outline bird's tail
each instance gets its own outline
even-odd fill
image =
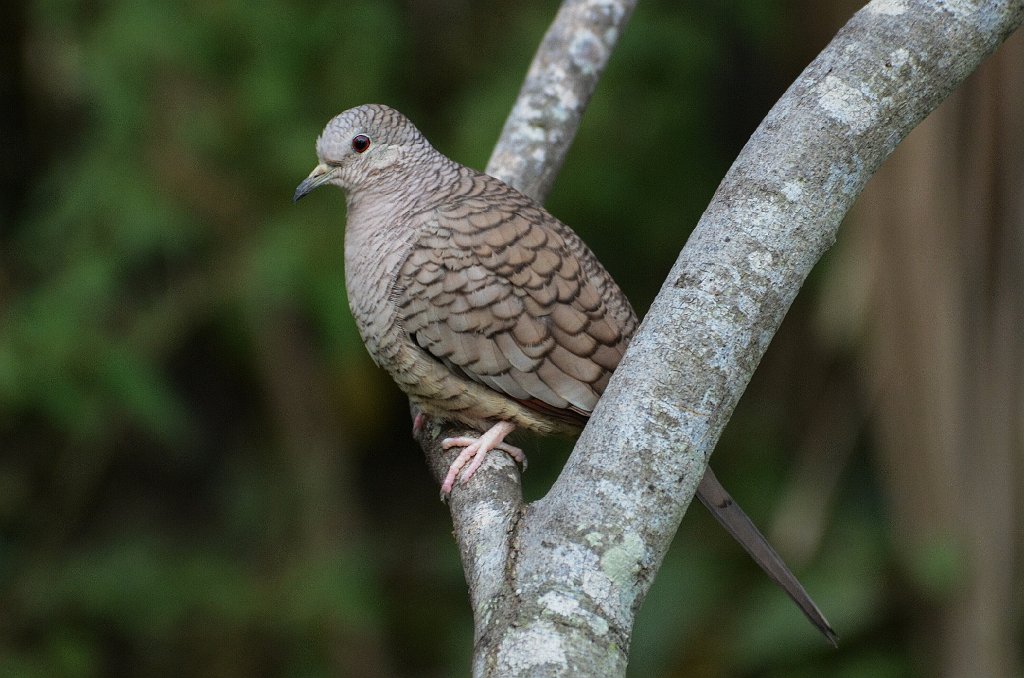
[[[725,490],[709,467],[706,471],[697,491],[697,496],[718,521],[742,546],[753,559],[774,582],[781,587],[800,608],[808,619],[823,633],[831,644],[836,648],[838,636],[804,588],[747,515]]]

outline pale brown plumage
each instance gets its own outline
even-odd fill
[[[479,438],[447,439],[444,446],[464,446],[441,487],[447,494],[461,472],[465,483],[492,449],[502,449],[522,463],[522,452],[502,441],[516,426],[544,434],[577,432],[587,421],[636,328],[638,318],[618,286],[579,237],[530,198],[494,178],[458,164],[437,152],[405,117],[384,105],[366,105],[348,110],[331,120],[316,143],[320,163],[296,190],[295,201],[322,184],[331,183],[346,190],[348,212],[345,242],[346,281],[351,309],[369,353],[424,412],[487,432]],[[836,635],[783,562],[709,471],[697,491],[703,502],[833,643]]]
[[[417,345],[442,362],[456,375],[480,383],[550,418],[552,429],[566,423],[577,429],[596,405],[636,326],[635,314],[601,265],[574,233],[515,190],[485,174],[467,176],[467,193],[432,211],[396,278],[393,297],[398,306],[399,323]],[[453,415],[471,426],[492,420],[495,414],[472,405],[460,416],[458,409]]]

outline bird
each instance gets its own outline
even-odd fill
[[[525,465],[525,454],[504,439],[516,429],[541,434],[576,435],[586,424],[638,326],[638,318],[626,296],[581,238],[534,200],[496,178],[460,164],[437,151],[407,117],[385,104],[366,104],[346,110],[330,120],[316,142],[318,164],[294,192],[293,203],[325,184],[344,189],[347,211],[344,241],[345,282],[352,314],[371,359],[386,371],[422,414],[466,425],[481,435],[444,439],[443,448],[462,448],[442,481],[442,497],[451,493],[458,481],[468,482],[490,451],[499,450]],[[708,468],[696,493],[709,510],[834,646],[838,636],[789,568]]]

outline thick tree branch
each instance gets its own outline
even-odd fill
[[[836,238],[839,223],[872,174],[910,130],[929,113],[1024,20],[1024,1],[875,0],[855,15],[777,103],[737,158],[682,252],[556,484],[545,498],[520,511],[518,489],[507,485],[494,523],[512,531],[498,565],[482,562],[485,538],[479,520],[471,533],[461,528],[487,501],[453,497],[453,514],[473,594],[477,631],[474,671],[479,675],[623,675],[634,618],[689,503],[723,427],[809,271]],[[550,179],[530,182],[506,173],[504,177],[540,196]],[[550,124],[575,126],[579,117],[562,119],[556,114],[545,123],[524,125],[551,134]],[[571,37],[547,68],[573,63]],[[519,103],[512,114],[530,120],[539,109],[535,104]],[[497,471],[490,470],[474,484],[491,483]],[[467,543],[476,543],[473,560],[466,563]],[[480,579],[495,576],[502,580],[488,582],[483,597]],[[524,126],[509,120],[505,136]],[[566,3],[605,7],[616,3],[593,3]],[[541,50],[560,47],[546,40]],[[485,487],[464,494],[486,495]]]

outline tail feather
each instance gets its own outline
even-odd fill
[[[706,471],[697,491],[697,496],[718,521],[740,544],[769,577],[787,593],[809,619],[826,637],[833,646],[837,647],[838,636],[806,591],[781,558],[746,514],[725,490],[709,467]]]

